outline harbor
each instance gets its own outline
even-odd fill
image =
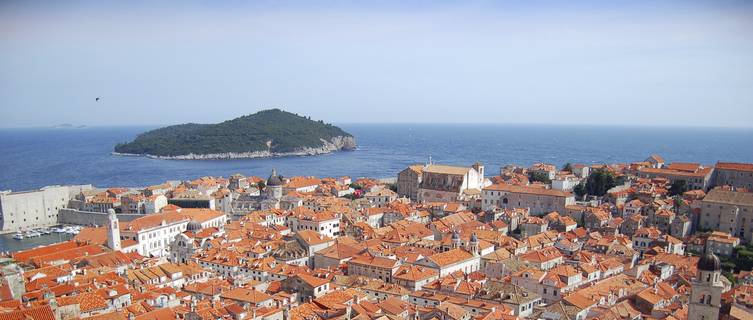
[[[43,228],[33,229],[15,233],[0,234],[0,252],[13,252],[50,244],[66,241],[72,239],[81,230],[81,226],[55,226],[48,228]]]

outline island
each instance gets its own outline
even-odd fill
[[[333,125],[278,109],[270,109],[215,124],[201,124],[191,123],[169,126],[141,133],[131,142],[117,144],[114,149],[114,155],[138,155],[161,159],[225,159],[315,155],[344,150],[355,150],[357,145],[354,136]]]

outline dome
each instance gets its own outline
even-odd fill
[[[712,253],[707,253],[699,259],[697,266],[698,270],[709,271],[721,271],[721,264],[720,260],[717,256]]]
[[[478,239],[476,233],[472,233],[471,237],[470,238],[470,242],[478,242]]]
[[[453,231],[451,240],[460,240],[460,236],[458,232],[457,231]]]
[[[271,174],[268,179],[266,185],[269,186],[279,186],[283,185],[282,179],[278,176],[275,169],[273,169]]]

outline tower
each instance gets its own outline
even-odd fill
[[[452,245],[452,249],[455,249],[460,248],[461,244],[461,241],[459,233],[457,231],[453,231],[451,239]]]
[[[121,251],[121,245],[119,227],[119,222],[114,210],[115,209],[108,209],[108,231],[107,246],[111,249],[115,251]]]
[[[476,233],[473,233],[470,238],[469,245],[469,251],[475,256],[479,256],[480,254],[479,245],[479,241],[477,236]]]
[[[275,169],[273,169],[271,174],[267,180],[266,187],[266,194],[268,199],[280,200],[282,197],[282,188],[283,182],[280,176],[278,176]]]
[[[715,320],[719,318],[719,313],[721,305],[721,296],[725,287],[721,279],[721,263],[719,258],[711,252],[707,252],[698,262],[696,279],[692,283],[692,290],[689,305],[688,320]]]

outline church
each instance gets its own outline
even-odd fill
[[[249,193],[241,194],[233,203],[233,215],[243,215],[249,212],[261,210],[279,209],[283,196],[283,187],[284,183],[282,177],[276,174],[278,173],[274,169],[267,180],[265,188],[257,195],[247,194]]]

